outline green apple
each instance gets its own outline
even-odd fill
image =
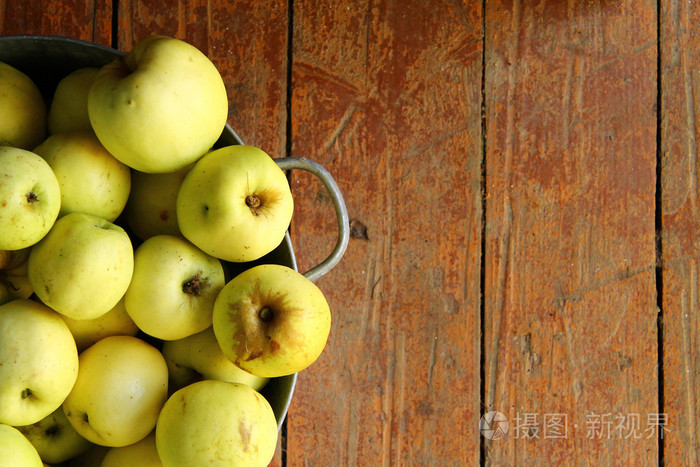
[[[146,437],[136,443],[127,446],[110,448],[103,460],[101,467],[164,467],[158,455],[155,439],[155,430]]]
[[[6,63],[0,62],[0,146],[10,146],[23,149],[30,150],[42,141],[46,135],[46,125],[47,113],[46,106],[40,91],[34,82],[24,73]]]
[[[87,98],[89,90],[100,68],[86,67],[75,70],[60,80],[52,97],[47,116],[47,126],[49,134],[55,134],[78,130],[92,130],[87,109]]]
[[[223,79],[213,63],[197,48],[181,40],[163,36],[151,36],[139,41],[130,52],[100,69],[88,94],[88,111],[92,127],[100,140],[110,153],[135,170],[152,173],[177,171],[192,163],[208,151],[223,133],[228,115],[228,99]]]
[[[324,348],[330,332],[331,322],[331,313],[324,295],[316,285],[301,274],[286,266],[271,264],[264,264],[248,269],[231,280],[221,291],[214,305],[213,326],[216,338],[224,354],[239,367],[252,374],[268,378],[288,375],[301,371],[317,360]]]
[[[150,174],[136,171],[132,171],[132,182],[130,195],[124,211],[126,222],[136,236],[143,240],[159,234],[180,235],[176,212],[176,202],[179,189],[186,175],[192,167],[190,165],[176,172],[157,174]]]
[[[276,419],[268,401],[248,385],[214,380],[204,380],[187,386],[175,392],[162,408],[156,428],[156,446],[161,460],[166,467],[215,466],[267,466],[274,455],[278,436]]]
[[[134,336],[138,333],[139,329],[128,314],[124,305],[123,297],[111,310],[99,317],[92,319],[87,319],[75,320],[62,315],[74,338],[79,352],[81,352],[103,338],[114,335],[127,335]]]
[[[0,422],[15,426],[29,425],[40,421],[58,408],[71,390],[77,377],[78,369],[78,352],[72,336],[67,326],[59,315],[44,305],[28,299],[17,299],[0,306],[0,388]]]
[[[61,200],[59,183],[52,169],[44,159],[32,152],[7,146],[0,146],[0,233],[0,250],[15,250],[29,247],[41,240],[52,227],[59,213]]]
[[[224,287],[224,272],[219,260],[205,253],[180,236],[158,235],[145,240],[134,253],[134,271],[132,279],[124,297],[126,310],[138,327],[144,332],[159,339],[168,340],[180,339],[204,330],[211,325],[213,306],[219,291]]]
[[[59,217],[71,212],[80,212],[97,216],[112,222],[120,215],[125,206],[130,193],[131,173],[128,167],[116,159],[104,148],[91,130],[78,130],[51,135],[33,151],[43,157],[51,167],[59,182],[61,194],[61,206]]]
[[[178,194],[177,203],[177,214],[179,226],[183,235],[208,254],[227,261],[242,262],[255,260],[270,252],[281,243],[289,226],[293,212],[293,200],[289,184],[285,174],[270,156],[260,149],[252,146],[234,145],[212,151],[201,158],[185,178]]]
[[[224,355],[214,335],[213,328],[210,327],[203,331],[182,339],[164,342],[161,351],[169,368],[169,386],[171,392],[203,379],[211,379],[246,384],[259,391],[267,382],[267,378],[258,377],[246,372],[235,365]]]
[[[114,307],[123,296],[130,283],[133,272],[133,248],[128,235],[122,228],[99,217],[81,213],[70,213],[56,221],[54,226],[44,238],[31,249],[28,265],[28,274],[29,280],[36,294],[41,301],[58,312],[72,319],[94,319],[106,313]]]
[[[62,407],[58,407],[54,412],[38,422],[30,425],[15,427],[33,444],[43,461],[50,464],[64,462],[87,451],[93,444],[77,433],[66,417]]]
[[[72,390],[63,403],[63,408],[68,419],[77,432],[93,443],[113,447],[124,446],[138,442],[149,434],[154,428],[160,411],[167,397],[167,366],[162,355],[156,348],[134,336],[110,336],[99,341],[80,354],[78,377]]]
[[[27,438],[15,428],[6,424],[0,424],[0,457],[2,465],[15,467],[43,467],[43,463],[37,451]]]

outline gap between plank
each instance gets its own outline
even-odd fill
[[[480,179],[481,208],[480,269],[480,311],[479,316],[480,338],[480,379],[479,396],[481,412],[486,412],[486,408],[485,353],[485,289],[486,225],[486,201],[487,197],[486,170],[487,129],[486,124],[486,10],[486,0],[482,0],[482,45],[481,68],[481,169]],[[479,465],[483,467],[486,463],[486,448],[485,437],[479,434]]]
[[[663,318],[663,246],[662,189],[663,185],[662,180],[662,92],[661,23],[661,0],[657,0],[657,10],[656,15],[657,25],[657,64],[656,68],[657,80],[656,111],[657,115],[656,154],[656,182],[655,205],[655,237],[656,267],[655,271],[657,316],[657,410],[660,414],[665,412],[664,383],[664,353]],[[664,466],[664,444],[663,429],[659,429],[658,434],[658,466]]]

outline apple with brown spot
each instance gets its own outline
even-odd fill
[[[263,377],[280,377],[298,372],[306,368],[318,359],[324,348],[330,332],[331,322],[331,313],[325,296],[315,284],[292,268],[274,264],[264,264],[248,269],[227,283],[218,296],[214,306],[213,319],[213,329],[223,353],[239,367],[252,374]]]

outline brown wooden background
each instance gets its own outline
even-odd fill
[[[398,0],[206,0],[0,0],[0,34],[54,34],[84,39],[126,50],[144,36],[159,32],[187,40],[206,52],[224,74],[230,97],[230,123],[246,143],[259,146],[274,156],[307,156],[325,165],[338,180],[357,230],[340,265],[317,283],[328,296],[334,315],[331,339],[319,362],[301,374],[274,465],[305,466],[356,465],[698,465],[698,364],[700,224],[697,147],[700,82],[700,6],[693,0]],[[333,210],[319,182],[297,174],[292,181],[297,205],[292,234],[300,269],[308,269],[330,252],[335,236]],[[479,434],[480,415],[495,409],[508,416],[511,428],[505,439],[488,440]]]

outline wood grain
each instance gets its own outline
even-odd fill
[[[699,127],[696,120],[699,108],[695,97],[700,90],[697,78],[697,70],[700,58],[697,24],[700,20],[700,9],[696,3],[673,0],[661,3],[660,18],[660,78],[662,85],[660,140],[661,144],[662,253],[663,257],[663,352],[664,374],[663,399],[671,430],[664,439],[664,457],[667,465],[699,465],[700,449],[698,434],[698,404],[700,389],[697,369],[700,358],[698,343],[698,258],[700,254],[700,215],[699,210],[697,143]]]
[[[112,33],[112,1],[98,0],[90,2],[71,0],[0,0],[0,35],[36,34],[66,36],[95,42],[105,45],[111,45]]]
[[[656,433],[646,433],[647,415],[657,413],[657,348],[655,270],[655,235],[656,21],[653,1],[486,1],[486,241],[485,258],[485,410],[502,411],[511,421],[507,438],[486,442],[484,463],[495,465],[656,465],[658,450]]]
[[[361,1],[294,1],[292,122],[292,156],[307,156],[325,165],[336,176],[357,230],[340,265],[317,282],[330,301],[334,319],[330,340],[320,360],[301,373],[290,412],[287,465],[475,465],[479,458],[479,342],[481,210],[481,15],[480,2],[463,3],[446,1],[365,2]],[[302,174],[292,176],[296,207],[292,232],[301,271],[310,268],[331,251],[335,234],[333,211],[321,185]]]

